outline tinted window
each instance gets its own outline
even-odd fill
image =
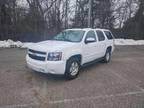
[[[104,32],[108,39],[113,39],[113,37],[111,33],[112,32],[106,31],[104,31]]]
[[[96,42],[96,36],[94,31],[89,31],[86,36],[86,40],[88,38],[94,38]]]
[[[99,30],[95,31],[97,32],[98,40],[100,41],[104,41],[105,39],[103,32]]]

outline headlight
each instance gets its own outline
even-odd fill
[[[47,54],[49,55],[48,56],[47,60],[50,61],[60,61],[62,58],[62,52],[51,52]]]

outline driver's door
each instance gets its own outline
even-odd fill
[[[83,64],[88,63],[86,62],[90,62],[96,59],[96,54],[95,56],[96,52],[95,54],[97,46],[97,41],[95,32],[93,30],[89,30],[91,31],[88,31],[85,38],[85,42],[83,46]],[[93,38],[95,40],[91,42],[86,42],[86,40],[89,38]]]

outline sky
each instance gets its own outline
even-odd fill
[[[28,5],[26,0],[17,0],[17,2],[18,6],[25,7]]]

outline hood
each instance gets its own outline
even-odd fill
[[[65,48],[69,47],[75,44],[75,43],[63,41],[47,40],[49,41],[44,41],[37,43],[36,43],[29,47],[29,49],[31,49],[39,51],[43,51],[47,52],[52,51],[60,51]]]

